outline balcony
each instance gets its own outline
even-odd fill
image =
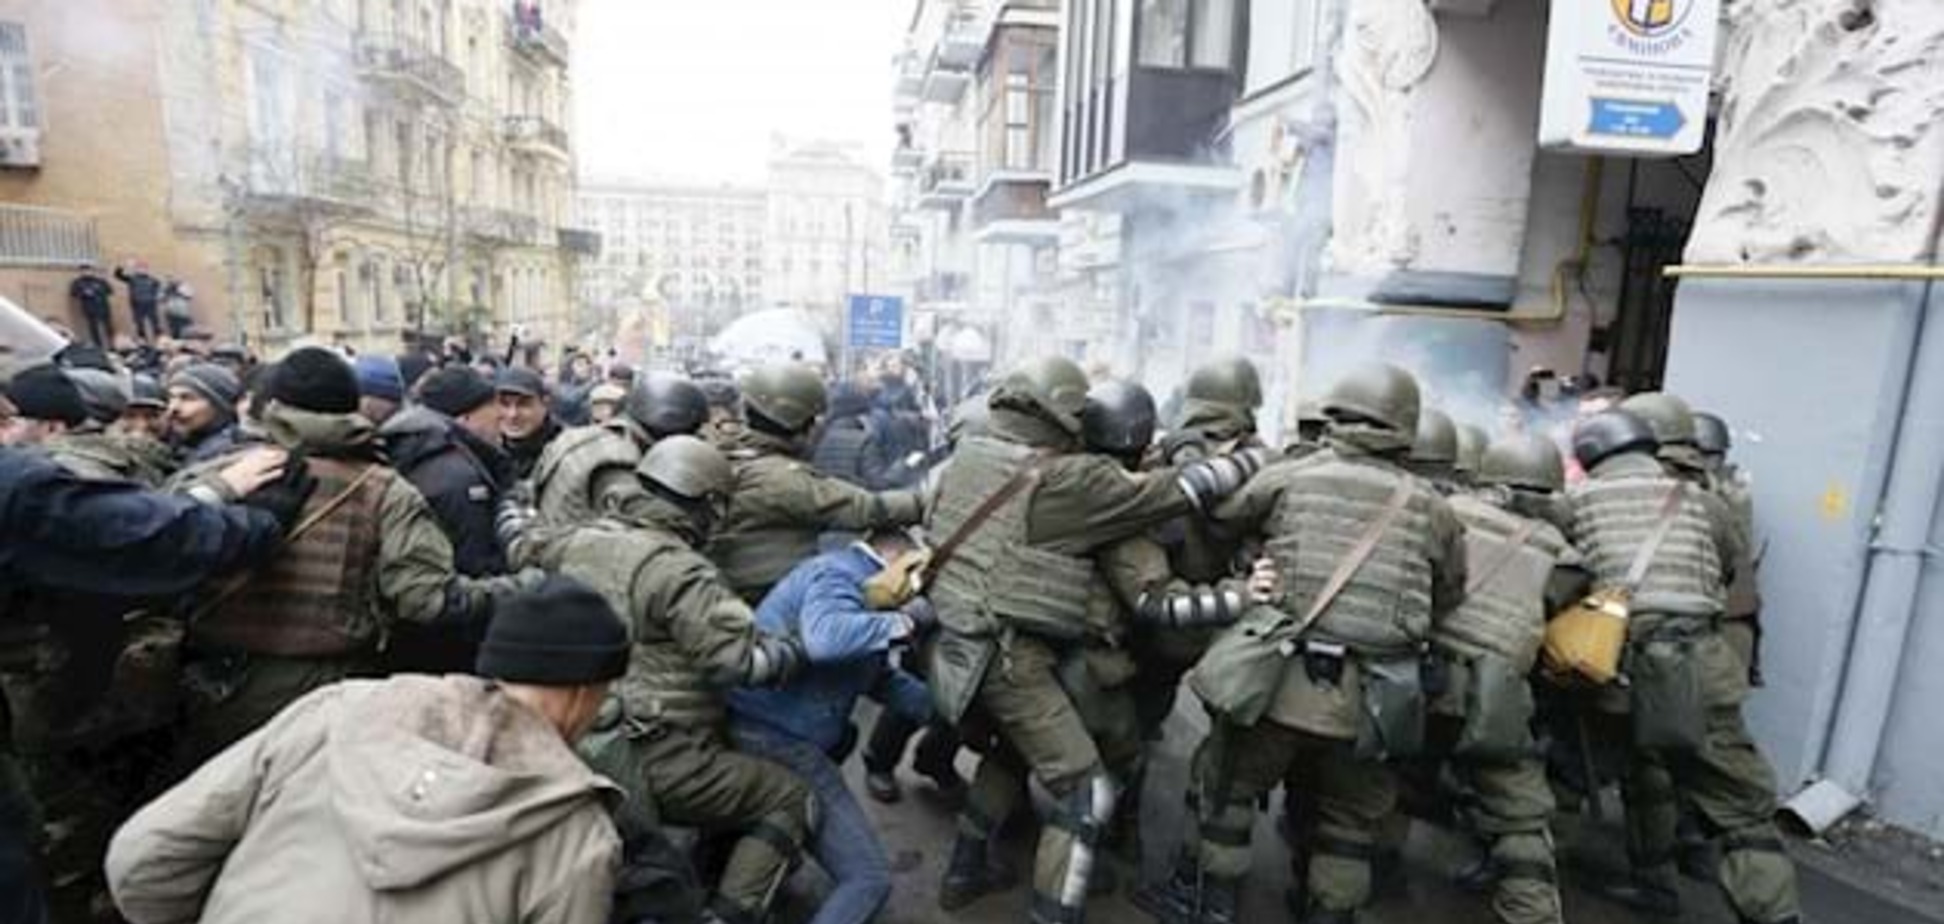
[[[537,16],[531,19],[525,19],[516,12],[508,13],[508,43],[513,50],[540,64],[549,64],[564,68],[568,66],[570,61],[569,45],[564,36]]]
[[[1193,199],[1217,200],[1237,196],[1244,184],[1243,174],[1231,161],[1227,143],[1227,119],[1238,86],[1226,71],[1136,69],[1123,88],[1117,81],[1078,90],[1069,96],[1066,117],[1068,125],[1097,125],[1102,115],[1116,137],[1079,149],[1074,131],[1062,138],[1068,165],[1048,203],[1054,208],[1127,213],[1161,200],[1186,205]],[[1111,157],[1087,152],[1112,151]]]
[[[989,174],[971,199],[970,210],[975,239],[982,243],[1010,243],[1044,245],[1058,243],[1059,225],[1056,214],[1047,206],[1047,195],[1051,180],[1050,172],[1034,170],[995,170]]]
[[[924,75],[921,93],[922,100],[937,103],[956,103],[974,80],[970,67],[953,67],[934,60]]]
[[[955,209],[975,191],[973,155],[967,152],[943,152],[927,165],[920,176],[918,206],[927,209]]]
[[[573,256],[589,259],[597,259],[601,256],[603,240],[599,233],[590,230],[562,227],[557,230],[557,240],[561,250]]]
[[[983,55],[987,36],[987,19],[974,9],[970,7],[954,12],[946,22],[936,49],[936,61],[939,66],[955,69],[969,69],[977,65]]]
[[[900,54],[895,60],[894,99],[899,100],[910,99],[915,101],[923,89],[924,70],[923,63],[914,53],[908,51]]]
[[[564,163],[571,163],[571,147],[569,135],[565,130],[544,117],[535,115],[509,116],[502,121],[502,136],[515,152],[548,158]]]
[[[893,150],[892,159],[893,173],[902,175],[912,173],[922,166],[924,158],[923,152],[916,147],[908,144],[902,144]]]
[[[384,191],[367,161],[326,153],[303,159],[262,147],[252,149],[252,173],[242,192],[246,206],[262,214],[284,214],[289,213],[357,215],[374,211]]]
[[[100,248],[94,219],[79,213],[62,210],[0,204],[0,266],[17,267],[71,267],[86,263],[100,263]]]
[[[514,246],[534,246],[539,243],[540,231],[539,221],[531,215],[502,208],[467,206],[460,211],[461,226],[467,236],[481,243]]]
[[[357,37],[355,59],[360,72],[366,79],[400,89],[449,106],[457,105],[465,100],[465,75],[462,69],[415,38],[391,34],[365,33]]]

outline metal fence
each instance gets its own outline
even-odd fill
[[[95,219],[71,211],[12,205],[0,205],[0,266],[51,267],[67,267],[99,262],[99,245]]]

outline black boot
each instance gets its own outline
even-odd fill
[[[1605,897],[1639,913],[1657,918],[1678,919],[1682,914],[1681,898],[1678,891],[1670,885],[1639,877],[1635,877],[1628,880],[1604,884],[1599,891]]]
[[[1482,857],[1452,874],[1452,884],[1462,891],[1474,895],[1489,895],[1496,889],[1500,876],[1496,864],[1488,857]]]
[[[1166,879],[1143,886],[1135,891],[1131,900],[1136,907],[1158,920],[1165,922],[1190,922],[1194,913],[1197,870],[1191,857],[1184,851],[1177,856],[1174,872]]]
[[[1017,883],[1016,877],[1010,869],[994,862],[990,857],[986,841],[961,835],[955,841],[953,851],[940,889],[939,904],[944,911],[956,911],[987,895],[1012,889]]]

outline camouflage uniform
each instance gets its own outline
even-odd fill
[[[52,459],[79,477],[94,480],[131,480],[148,488],[160,488],[173,469],[173,459],[168,447],[156,440],[112,432],[92,424],[81,429],[70,431],[50,441],[45,448]]]
[[[633,471],[650,441],[645,431],[622,415],[603,423],[569,429],[547,445],[534,467],[531,478],[538,523],[564,526],[584,524],[613,511],[639,516],[635,506],[647,497]]]

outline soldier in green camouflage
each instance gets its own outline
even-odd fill
[[[1440,410],[1425,408],[1420,415],[1417,432],[1407,459],[1405,467],[1442,493],[1449,495],[1458,490],[1456,468],[1459,452],[1459,431],[1452,419]]]
[[[1490,440],[1483,428],[1468,423],[1458,423],[1457,428],[1457,453],[1453,466],[1454,480],[1461,489],[1469,489],[1475,486],[1480,463]]]
[[[706,550],[732,589],[753,606],[797,564],[817,553],[819,535],[827,531],[863,531],[916,524],[922,515],[920,497],[910,490],[873,493],[819,472],[805,459],[828,398],[822,380],[805,365],[789,364],[761,368],[749,376],[742,388],[746,428],[734,436],[726,452],[736,475],[729,512]]]
[[[734,835],[734,844],[711,903],[711,911],[730,924],[751,924],[765,920],[778,889],[799,861],[816,821],[810,789],[782,766],[735,752],[727,736],[724,690],[735,685],[779,685],[788,682],[804,660],[795,641],[758,632],[751,610],[726,585],[716,567],[696,551],[723,517],[733,479],[730,465],[716,448],[692,436],[671,436],[650,448],[635,471],[647,500],[578,527],[538,529],[513,547],[516,561],[577,578],[599,591],[632,625],[633,652],[629,671],[595,730],[580,747],[593,765],[630,791],[621,815],[624,840],[634,842],[660,821]]]
[[[1746,730],[1740,707],[1749,690],[1746,666],[1726,642],[1720,627],[1733,563],[1742,560],[1744,533],[1721,498],[1671,474],[1656,455],[1657,441],[1649,425],[1629,411],[1613,410],[1582,420],[1574,435],[1574,451],[1589,477],[1569,493],[1570,539],[1578,545],[1598,587],[1633,587],[1625,668],[1630,683],[1600,689],[1593,718],[1599,733],[1628,756],[1622,787],[1628,814],[1628,849],[1635,879],[1615,896],[1662,914],[1680,915],[1674,856],[1680,800],[1692,806],[1709,833],[1719,836],[1723,853],[1717,875],[1731,906],[1746,924],[1782,924],[1799,920],[1795,872],[1772,819],[1776,806],[1774,773]],[[1648,548],[1644,573],[1635,563]],[[1655,533],[1664,533],[1657,547],[1648,549]]]
[[[709,404],[701,389],[688,379],[669,373],[651,373],[631,388],[622,401],[621,412],[605,422],[568,430],[550,442],[535,465],[531,491],[539,523],[551,525],[576,525],[590,521],[614,509],[623,509],[646,499],[634,471],[644,452],[660,439],[676,435],[695,435],[708,420]]]
[[[931,651],[929,675],[942,716],[955,723],[991,723],[1003,752],[1014,752],[1054,799],[1054,811],[1042,826],[1035,865],[1031,919],[1037,922],[1081,921],[1102,835],[1121,792],[1083,716],[1058,676],[1070,653],[1106,636],[1114,608],[1095,606],[1095,552],[1220,497],[1238,487],[1261,462],[1260,456],[1222,457],[1167,471],[1136,475],[1108,457],[1082,453],[1080,439],[1089,383],[1077,366],[1061,358],[1029,363],[1005,377],[991,396],[986,433],[964,439],[942,477],[928,532],[956,550],[933,575],[932,595],[942,629]],[[1016,785],[999,772],[1011,759],[989,755],[976,780],[941,891],[941,904],[950,909],[968,903],[996,885],[987,849],[999,820],[981,812],[989,790]]]
[[[1301,833],[1307,853],[1305,923],[1351,922],[1370,896],[1370,857],[1382,823],[1395,806],[1396,787],[1385,761],[1414,754],[1409,728],[1376,723],[1371,716],[1422,716],[1423,692],[1414,682],[1435,623],[1461,601],[1467,571],[1462,526],[1444,498],[1401,467],[1418,429],[1419,397],[1416,382],[1403,370],[1381,365],[1356,371],[1334,386],[1323,406],[1332,423],[1323,451],[1272,466],[1214,511],[1221,521],[1262,536],[1284,582],[1277,623],[1301,627],[1288,641],[1293,657],[1257,663],[1279,674],[1265,679],[1275,692],[1261,718],[1246,726],[1224,716],[1199,756],[1194,867],[1151,894],[1144,906],[1167,922],[1233,922],[1240,885],[1249,868],[1256,803],[1279,784],[1313,799],[1313,819]],[[1317,606],[1325,585],[1352,561],[1353,549],[1367,543],[1369,552],[1307,626],[1296,623]]]
[[[1731,646],[1749,667],[1751,684],[1761,686],[1761,600],[1758,583],[1761,556],[1754,540],[1754,518],[1752,492],[1745,473],[1727,460],[1733,444],[1729,427],[1723,419],[1713,414],[1697,412],[1694,417],[1696,435],[1695,442],[1716,493],[1727,503],[1748,542],[1743,560],[1739,562],[1729,587],[1723,631]]]

